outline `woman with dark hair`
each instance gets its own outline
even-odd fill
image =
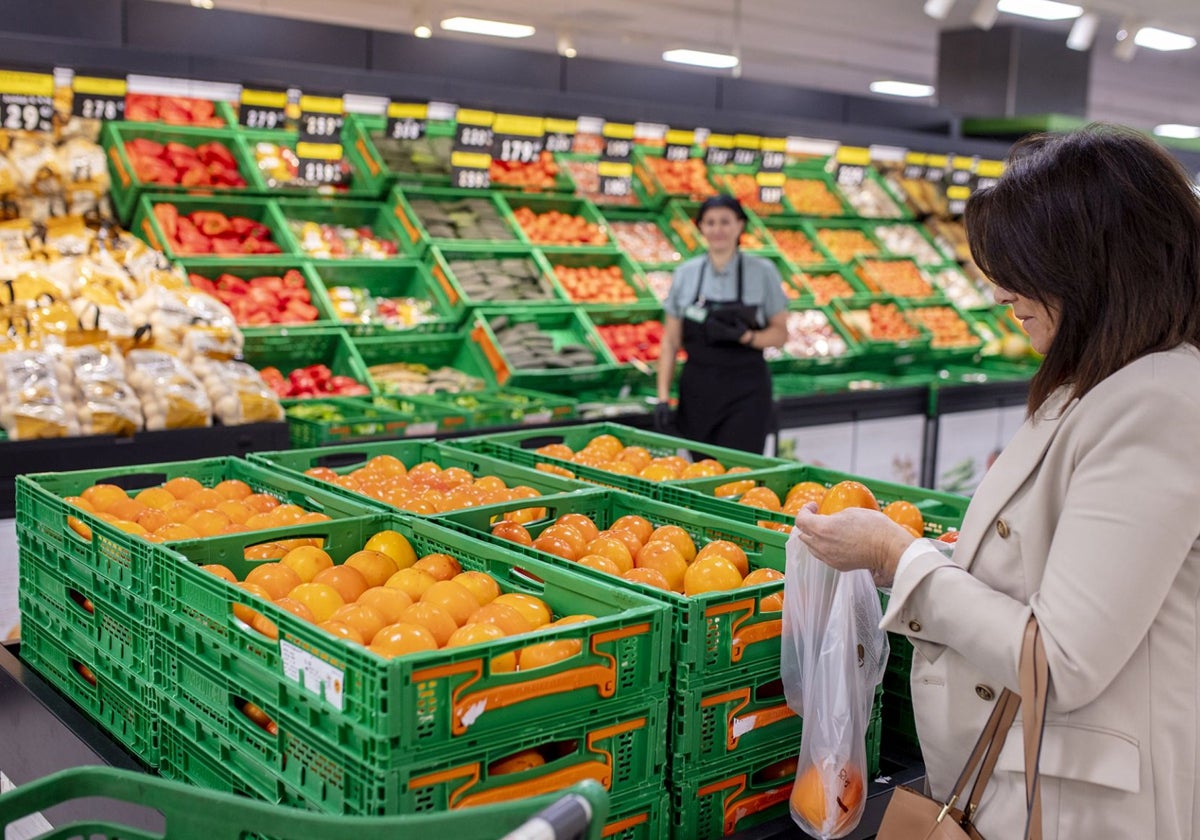
[[[893,592],[881,626],[913,640],[912,700],[932,795],[945,799],[1004,686],[1017,691],[1022,636],[1031,615],[1039,623],[1050,667],[1049,707],[1039,765],[1045,838],[1181,840],[1200,836],[1200,241],[1200,202],[1182,168],[1164,150],[1140,134],[1112,127],[1094,126],[1065,135],[1035,137],[1018,144],[999,183],[972,196],[965,218],[973,256],[1046,358],[1031,385],[1027,421],[986,475],[968,510],[952,558],[925,540],[916,540],[877,511],[854,509],[824,517],[807,508],[796,517],[797,530],[816,556],[839,570],[865,568]],[[1020,724],[1013,726],[973,823],[990,840],[1024,836],[1026,808]]]
[[[764,348],[782,346],[786,341],[787,302],[778,270],[768,260],[740,253],[738,245],[747,217],[740,203],[731,196],[718,195],[704,201],[695,220],[708,245],[707,254],[690,259],[677,267],[664,305],[665,327],[658,367],[655,424],[660,431],[670,427],[669,397],[679,347],[688,354],[680,380],[677,431],[691,440],[762,454],[769,429],[773,406],[770,375],[762,353]]]

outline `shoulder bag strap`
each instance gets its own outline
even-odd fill
[[[1043,823],[1041,806],[1039,761],[1043,740],[1049,685],[1049,676],[1047,656],[1040,635],[1040,629],[1035,619],[1031,617],[1026,627],[1020,663],[1020,685],[1023,702],[1026,710],[1023,721],[1027,814],[1026,836],[1032,840],[1041,840]]]
[[[1023,702],[1020,696],[1006,689],[997,701],[1000,717],[999,725],[995,734],[988,746],[983,762],[963,812],[964,823],[969,823],[973,818],[982,797],[983,792],[990,780],[1017,712]]]

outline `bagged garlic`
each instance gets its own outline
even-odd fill
[[[131,435],[143,426],[141,403],[136,392],[126,380],[124,360],[110,347],[91,345],[64,348],[57,354],[59,382],[71,381],[70,389],[64,389],[64,397],[68,397],[75,408],[81,433],[85,435]]]
[[[204,387],[176,355],[160,350],[136,349],[130,351],[126,357],[128,380],[135,390],[140,400],[147,431],[211,426],[211,405]]]
[[[201,356],[194,359],[193,366],[203,383],[214,409],[214,415],[223,425],[238,425],[250,423],[282,421],[284,417],[283,409],[276,395],[266,384],[257,370],[244,362],[209,358]]]
[[[0,422],[11,440],[67,437],[80,434],[74,405],[65,399],[55,359],[50,353],[38,350],[18,350],[0,355]]]

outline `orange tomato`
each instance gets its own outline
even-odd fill
[[[690,563],[695,559],[697,552],[695,545],[691,537],[682,527],[675,525],[664,525],[653,531],[647,543],[666,541],[672,544],[679,552],[686,562]]]
[[[870,489],[859,482],[849,480],[840,482],[829,489],[820,503],[818,513],[822,515],[830,515],[851,507],[856,507],[879,511],[878,503]]]
[[[181,476],[168,480],[161,488],[170,493],[178,500],[184,500],[197,491],[203,489],[203,485],[196,479],[184,476]]]
[[[774,569],[764,567],[755,570],[746,575],[743,581],[742,586],[748,586],[759,585],[765,583],[780,581],[784,580],[784,574]]]
[[[777,512],[782,511],[782,505],[776,493],[769,488],[760,486],[751,489],[742,494],[738,504],[746,505]]]
[[[330,620],[338,622],[357,631],[362,639],[362,643],[369,645],[376,635],[387,623],[379,612],[371,607],[357,603],[348,603],[340,607],[330,616]]]
[[[355,602],[358,606],[370,608],[377,612],[386,624],[396,623],[405,610],[415,602],[405,591],[391,587],[373,587],[365,591]]]
[[[891,520],[912,530],[919,538],[924,530],[924,519],[919,509],[912,503],[900,500],[891,503],[885,506],[882,512]]]
[[[493,605],[506,605],[515,608],[535,629],[550,623],[552,616],[550,609],[542,600],[534,596],[521,593],[503,593],[493,601]]]
[[[715,540],[706,544],[695,556],[695,562],[710,556],[718,556],[730,561],[743,577],[749,574],[749,564],[745,551],[735,543],[725,540]]]
[[[238,583],[236,576],[228,567],[220,564],[210,564],[199,567],[203,570],[230,583]]]
[[[583,514],[577,513],[568,513],[559,517],[555,524],[568,526],[572,527],[584,537],[585,541],[589,542],[597,537],[599,530],[592,519]]]
[[[589,540],[577,529],[567,524],[555,523],[544,529],[538,539],[549,537],[556,538],[570,545],[572,551],[575,557],[581,556],[584,552]]]
[[[385,584],[398,570],[397,565],[391,557],[379,551],[365,549],[353,554],[345,560],[343,565],[355,569],[361,573],[370,587],[380,586]]]
[[[268,562],[260,565],[251,570],[245,577],[245,583],[258,585],[265,589],[272,600],[277,600],[285,597],[297,586],[303,582],[294,570],[277,562]]]
[[[478,571],[465,571],[455,576],[452,580],[465,588],[474,596],[481,607],[490,603],[501,593],[499,585],[491,576],[484,572]]]
[[[526,618],[524,614],[511,605],[493,602],[482,607],[468,619],[468,624],[487,623],[496,625],[507,635],[517,635],[530,632],[535,629],[534,625]]]
[[[655,569],[664,575],[671,590],[678,592],[683,592],[684,578],[689,565],[673,544],[663,541],[649,543],[639,552],[636,558],[636,567]]]
[[[339,593],[345,603],[350,604],[356,602],[361,595],[369,588],[365,577],[356,569],[342,565],[325,568],[312,577],[311,582],[330,586]]]
[[[671,591],[669,582],[665,575],[656,568],[631,568],[621,575],[622,579],[654,587],[662,590]]]
[[[427,603],[439,607],[452,617],[456,625],[460,627],[466,623],[470,616],[476,612],[482,605],[472,592],[462,585],[451,580],[441,580],[436,582],[425,591],[421,598],[421,603]]]
[[[321,623],[329,619],[336,610],[344,606],[345,602],[338,591],[329,585],[309,582],[300,584],[289,593],[288,598],[306,605],[314,617],[315,623]]]
[[[313,581],[317,574],[333,567],[333,562],[329,555],[323,550],[313,546],[306,545],[291,549],[279,562],[295,571],[302,581],[307,582]]]
[[[550,665],[570,658],[580,653],[583,644],[578,640],[558,640],[540,643],[521,649],[517,655],[519,671],[526,671]]]
[[[624,573],[634,567],[633,557],[625,543],[615,537],[606,537],[598,536],[585,546],[585,555],[596,555],[606,558],[616,566],[619,573]]]
[[[576,559],[578,555],[573,546],[560,537],[550,534],[543,534],[533,541],[533,548],[572,561]]]
[[[425,571],[413,568],[408,568],[394,572],[384,583],[385,587],[401,591],[409,597],[414,603],[419,602],[424,593],[437,581]]]
[[[425,627],[403,622],[398,622],[385,627],[376,634],[369,647],[371,651],[385,658],[392,658],[408,654],[436,650],[438,646],[436,639]]]
[[[594,554],[589,554],[580,558],[576,561],[578,565],[593,569],[614,576],[619,576],[622,572],[613,561],[606,557]]]
[[[533,540],[527,529],[523,525],[506,520],[500,520],[492,525],[491,532],[493,536],[527,546],[533,546]]]
[[[433,553],[424,556],[413,564],[412,568],[424,571],[436,580],[441,581],[448,581],[462,571],[461,564],[452,556],[442,553]]]
[[[401,621],[424,627],[434,638],[438,647],[443,647],[458,627],[453,617],[443,609],[435,604],[419,602],[406,609],[401,617]]]
[[[492,763],[488,768],[489,775],[502,775],[525,771],[545,764],[545,760],[536,749],[527,749]]]
[[[713,591],[725,591],[741,587],[744,577],[731,562],[723,557],[713,555],[696,561],[689,566],[684,576],[683,590],[685,595],[691,596]]]
[[[598,538],[610,538],[615,539],[623,543],[632,557],[636,558],[643,546],[643,542],[636,533],[630,530],[622,528],[623,529],[610,529],[599,532]]]

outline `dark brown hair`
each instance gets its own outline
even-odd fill
[[[1182,166],[1159,145],[1131,129],[1097,124],[1063,135],[1037,135],[1020,141],[1010,153],[1007,170],[994,186],[976,192],[968,202],[965,219],[971,253],[983,272],[998,286],[1046,305],[1059,316],[1056,333],[1031,384],[1028,406],[1032,415],[1059,386],[1070,385],[1073,397],[1080,397],[1113,373],[1143,355],[1189,343],[1200,346],[1200,202]]]

